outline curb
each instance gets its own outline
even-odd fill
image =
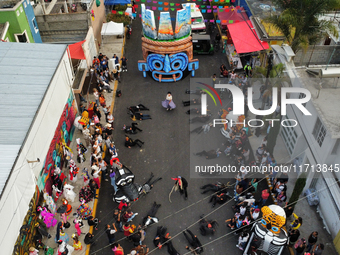
[[[110,111],[111,114],[113,111],[114,106],[115,102],[117,87],[118,89],[118,80],[116,80],[114,84],[112,100]],[[97,189],[96,192],[97,199],[94,200],[93,211],[92,216],[95,218],[97,207],[98,202],[99,198],[99,189]],[[121,52],[121,56],[123,56],[125,43],[126,35],[126,28],[123,41],[123,44]],[[89,255],[90,251],[90,246],[92,245],[86,245],[86,248],[85,255]],[[89,233],[93,234],[93,226],[91,226],[89,232]],[[100,185],[101,183],[102,178],[100,175]],[[105,157],[105,148],[104,149],[104,151],[103,153]],[[121,60],[120,63],[121,65]]]

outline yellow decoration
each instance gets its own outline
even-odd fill
[[[263,216],[263,221],[264,219],[267,224],[266,225],[264,224],[262,222],[262,226],[266,228],[267,227],[265,226],[270,223],[271,225],[271,229],[268,230],[275,234],[281,233],[279,232],[282,230],[280,230],[284,225],[286,220],[285,217],[281,216],[278,215],[271,210],[268,206],[265,206],[261,208],[261,209]],[[277,231],[275,231],[274,232],[273,227],[277,227]]]

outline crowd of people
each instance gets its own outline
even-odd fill
[[[69,169],[69,176],[65,176],[58,166],[53,170],[53,195],[44,192],[45,204],[38,209],[43,220],[37,227],[38,231],[36,242],[41,245],[30,249],[31,254],[37,253],[36,247],[47,248],[42,245],[42,237],[52,237],[48,230],[50,227],[57,226],[54,239],[58,246],[58,255],[71,254],[73,250],[83,250],[83,245],[79,238],[84,234],[84,244],[93,246],[97,243],[95,237],[92,233],[81,233],[85,221],[97,231],[100,220],[94,217],[89,202],[97,198],[97,192],[101,187],[101,181],[109,181],[116,195],[119,189],[116,182],[117,171],[125,167],[119,160],[118,151],[113,140],[114,120],[110,105],[106,104],[104,92],[112,93],[110,82],[118,78],[113,70],[110,74],[108,66],[108,58],[100,53],[93,61],[93,68],[95,72],[95,87],[93,91],[94,101],[90,103],[88,108],[81,107],[83,125],[82,130],[85,147],[77,138],[77,160],[79,164],[86,161],[86,154],[90,151],[89,167],[82,169],[81,173],[83,181],[82,187],[79,191],[79,205],[75,211],[74,232],[71,236],[72,244],[68,235],[65,230],[71,226],[67,218],[72,212],[69,201],[73,202],[77,196],[71,185],[64,182],[68,178],[71,182],[76,182],[79,169],[73,159],[71,150],[65,144],[63,148],[66,160],[65,166]],[[267,136],[264,137],[260,145],[255,151],[253,160],[248,138],[251,134],[250,128],[246,125],[242,128],[230,127],[224,151],[225,156],[239,169],[234,185],[224,184],[220,182],[207,184],[201,187],[203,194],[212,192],[209,202],[213,208],[217,205],[222,205],[234,198],[235,204],[231,207],[235,214],[232,218],[225,220],[226,225],[238,236],[236,247],[244,251],[250,237],[250,230],[253,223],[261,219],[261,207],[268,205],[272,194],[275,198],[273,202],[284,208],[286,213],[289,238],[289,245],[293,247],[296,255],[305,254],[321,255],[325,245],[318,243],[318,232],[312,232],[307,239],[301,238],[299,229],[303,224],[302,218],[293,213],[294,208],[287,204],[287,183],[289,179],[286,173],[271,172],[270,179],[272,188],[258,189],[260,179],[250,177],[245,167],[250,165],[267,166],[277,166],[274,156],[267,151]],[[159,222],[156,214],[161,205],[154,202],[140,224],[134,224],[134,218],[139,214],[132,211],[130,201],[122,199],[113,214],[114,223],[106,224],[105,231],[111,249],[115,255],[122,255],[126,253],[121,245],[116,242],[116,236],[119,232],[135,246],[128,253],[132,255],[137,254],[141,255],[148,254],[150,248],[143,244],[146,236],[146,231],[149,226]],[[130,149],[135,146],[142,147],[145,142],[129,137],[143,131],[135,121],[140,120],[152,119],[150,115],[144,113],[148,108],[142,104],[128,107],[128,113],[133,122],[129,126],[125,125],[122,129],[125,134],[125,146]],[[171,255],[178,255],[169,232],[165,226],[158,226],[153,242],[156,248],[161,249],[166,246],[167,252]],[[191,119],[190,123],[200,122],[204,125],[194,129],[190,133],[207,133],[212,125],[209,121],[212,115],[201,116],[198,108],[188,110],[187,114],[200,114]],[[182,233],[189,244],[185,247],[193,254],[201,254],[204,249],[198,237],[191,230],[187,229]],[[207,220],[202,215],[199,221],[199,233],[203,236],[214,235],[218,226],[216,220]],[[174,178],[175,184],[173,190],[179,190],[186,200],[188,196],[188,181],[183,177],[179,176]],[[214,159],[224,154],[218,149],[194,153],[198,156],[204,156],[208,159]],[[169,91],[161,105],[168,111],[177,108]],[[221,75],[235,81],[239,76],[233,72],[226,74],[223,66],[221,66]],[[200,99],[193,99],[188,101],[183,101],[183,106],[200,105]],[[243,88],[248,86],[247,79],[251,69],[247,71],[239,85]],[[258,248],[257,239],[250,244],[250,254],[254,254]],[[64,195],[61,206],[57,208],[58,198]],[[124,62],[123,71],[127,71],[127,59],[123,57]],[[151,180],[153,176],[146,182],[150,190],[153,186]],[[188,94],[200,94],[200,92],[187,90]],[[60,214],[61,222],[56,219],[56,213]],[[288,222],[289,217],[294,216],[294,221]],[[233,194],[228,193],[229,188],[233,188]],[[118,64],[118,56],[113,57]],[[222,114],[223,110],[217,114]]]
[[[214,208],[218,204],[223,204],[234,198],[236,204],[232,206],[234,212],[234,216],[226,221],[227,225],[238,237],[238,242],[236,246],[241,250],[244,250],[248,242],[250,235],[250,230],[253,223],[261,219],[261,207],[270,204],[269,201],[278,205],[283,208],[286,213],[289,243],[296,255],[305,254],[321,254],[325,246],[321,243],[317,243],[317,232],[311,233],[307,240],[300,237],[300,233],[298,229],[302,226],[302,218],[293,213],[294,206],[288,205],[287,188],[288,174],[283,172],[273,171],[269,174],[270,183],[269,187],[262,190],[258,190],[260,179],[252,177],[247,173],[247,166],[256,166],[260,169],[278,166],[273,154],[267,150],[269,127],[267,133],[263,138],[258,148],[252,154],[248,137],[252,135],[252,131],[247,124],[241,127],[228,125],[224,153],[230,161],[231,165],[235,166],[239,169],[238,174],[235,179],[234,193],[232,197],[227,191],[229,186],[221,183],[208,184],[201,187],[203,195],[210,191],[214,192],[209,201]],[[237,74],[233,71],[228,71],[223,63],[220,68],[220,77],[228,79],[230,83],[240,87],[244,94],[245,98],[245,106],[247,99],[247,87],[250,86],[248,78],[252,75],[251,67],[247,64],[244,70],[244,74]],[[196,117],[191,120],[190,124],[202,119],[203,126],[191,130],[191,133],[208,133],[212,123],[209,123],[211,114]],[[203,156],[207,159],[213,159],[221,157],[222,153],[219,148],[207,151],[205,150],[195,153],[196,156]],[[250,246],[250,254],[255,254],[258,244],[253,241]],[[200,114],[199,109],[193,109],[186,113]],[[216,73],[211,77],[213,84],[217,82]],[[258,127],[255,131],[257,137],[261,136],[261,131]],[[218,114],[220,119],[225,112],[222,108]],[[191,94],[200,94],[195,91],[187,90],[186,93]],[[289,224],[289,220],[293,214],[295,220]],[[245,116],[247,119],[247,108],[245,108]],[[233,111],[229,107],[228,112]],[[257,116],[256,119],[263,118]]]

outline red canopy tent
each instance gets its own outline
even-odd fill
[[[247,21],[239,22],[238,23],[228,24],[228,29],[234,45],[236,50],[238,54],[242,53],[246,53],[259,51],[269,49],[269,45],[267,42],[261,41],[258,37],[254,28],[250,20]]]
[[[71,59],[86,59],[82,46],[82,45],[85,41],[86,40],[69,45],[68,47]]]
[[[223,29],[227,29],[226,28],[229,23],[229,21],[233,21],[232,23],[240,22],[249,20],[249,19],[243,7],[238,7],[240,6],[234,7],[235,6],[231,6],[227,8],[224,8],[222,12],[218,12],[218,19],[219,19]]]

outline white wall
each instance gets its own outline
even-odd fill
[[[55,131],[71,90],[71,86],[72,72],[66,51],[51,82],[40,109],[37,114],[27,139],[15,165],[11,176],[6,187],[3,192],[2,198],[0,202],[0,216],[1,220],[0,245],[1,254],[12,254],[14,245],[18,236],[20,228],[28,210],[29,203],[34,194],[35,188],[35,179],[39,174],[43,166],[43,162],[45,158],[54,135]],[[41,161],[38,163],[27,164],[27,160],[35,160],[38,157]]]
[[[96,46],[95,39],[93,32],[93,28],[91,27],[89,27],[89,29],[83,45],[83,48],[87,63],[88,69],[92,64],[93,57],[98,55]]]
[[[320,201],[319,207],[318,208],[321,212],[323,219],[326,224],[329,231],[332,237],[335,238],[340,229],[339,215],[337,214],[337,210],[333,202],[331,201],[330,194],[331,192],[335,199],[339,198],[340,192],[339,186],[337,184],[333,184],[337,181],[333,178],[329,178],[327,175],[324,179],[320,178],[316,184],[316,189],[320,191],[318,194]],[[329,192],[328,190],[329,187]]]

